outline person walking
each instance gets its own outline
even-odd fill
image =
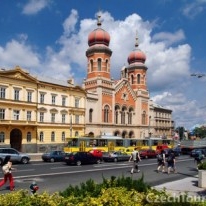
[[[157,163],[158,161],[157,174],[159,172],[162,167],[162,171],[164,174],[165,170],[165,163],[166,161],[165,156],[165,152],[163,149],[160,154],[157,155]]]
[[[176,173],[176,166],[175,165],[176,161],[175,156],[173,150],[172,152],[168,154],[167,163],[168,161],[168,170],[167,171],[169,175],[171,171],[172,168],[173,170],[173,172]]]
[[[197,165],[197,169],[198,169],[198,165],[202,163],[203,157],[203,155],[201,151],[197,151],[195,155],[194,160],[195,160]]]
[[[142,160],[141,159],[138,150],[137,152],[137,148],[134,148],[134,150],[131,154],[129,161],[129,162],[133,161],[133,166],[131,170],[131,174],[133,174],[135,170],[138,172],[140,172],[138,165],[138,162]]]
[[[4,174],[4,179],[0,181],[0,187],[4,185],[7,181],[9,178],[10,187],[10,191],[13,191],[14,189],[14,182],[13,177],[11,171],[12,170],[15,168],[12,168],[12,162],[10,161],[11,157],[9,155],[5,157],[2,167],[2,170]]]

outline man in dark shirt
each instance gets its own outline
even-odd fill
[[[175,174],[176,172],[176,168],[175,164],[176,160],[175,157],[174,152],[171,152],[168,156],[167,160],[168,164],[168,173],[169,175],[172,168]]]

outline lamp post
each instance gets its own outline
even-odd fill
[[[191,76],[201,78],[205,76],[206,76],[206,74],[202,73],[192,73]]]
[[[70,116],[70,139],[72,136],[72,113]]]
[[[151,116],[149,116],[149,122],[148,129],[149,139],[151,136],[150,128],[151,126]]]
[[[150,129],[151,125],[151,116],[149,116],[149,122],[148,127],[149,141],[149,148],[152,149],[151,135]]]

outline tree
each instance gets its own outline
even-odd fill
[[[206,137],[206,127],[204,126],[200,126],[202,127],[196,127],[193,132],[195,136],[201,138],[201,139],[205,137]]]

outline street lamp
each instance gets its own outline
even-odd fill
[[[151,124],[151,116],[149,116],[149,122],[148,129],[149,139],[151,136],[150,128]]]
[[[206,76],[206,74],[200,73],[192,73],[191,76],[201,78],[205,76]]]

